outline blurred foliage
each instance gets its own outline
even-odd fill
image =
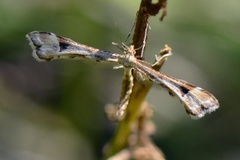
[[[25,39],[25,34],[34,30],[41,30],[50,31],[62,36],[68,37],[79,42],[102,49],[116,52],[120,51],[111,45],[111,41],[118,42],[123,41],[132,27],[140,1],[118,1],[56,0],[49,1],[45,0],[35,0],[31,1],[23,0],[0,0],[0,48],[1,52],[0,57],[0,159],[8,160],[13,159],[21,160],[32,159],[90,159],[99,159],[103,147],[111,136],[115,126],[105,120],[103,105],[117,101],[120,93],[122,70],[112,70],[112,65],[81,61],[62,60],[46,63],[38,63],[31,56],[31,51]],[[168,1],[168,16],[160,23],[158,17],[152,17],[146,58],[151,62],[162,46],[166,43],[172,47],[174,55],[170,57],[165,66],[163,72],[196,84],[212,92],[220,100],[220,109],[198,121],[191,120],[185,113],[178,101],[172,99],[164,90],[154,89],[148,97],[148,101],[152,104],[155,112],[154,120],[157,126],[157,133],[153,139],[163,151],[168,159],[204,159],[219,160],[240,159],[240,128],[238,124],[240,115],[239,99],[240,93],[240,86],[239,82],[240,54],[239,27],[240,13],[239,9],[240,2],[236,0],[228,1],[198,1],[183,0],[181,1]]]

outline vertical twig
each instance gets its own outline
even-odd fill
[[[139,59],[143,59],[143,54],[145,50],[147,39],[149,27],[149,17],[155,15],[159,12],[162,7],[163,9],[163,14],[160,20],[163,20],[164,16],[166,16],[166,0],[159,0],[158,3],[154,4],[153,5],[152,0],[142,0],[140,6],[139,11],[138,9],[137,15],[136,26],[134,32],[132,45],[134,45],[134,48],[143,48],[140,50],[136,50],[136,57]]]
[[[134,81],[133,85],[134,84],[127,108],[125,118],[121,121],[120,121],[115,133],[112,139],[107,147],[105,151],[105,155],[104,159],[106,159],[110,157],[118,152],[127,146],[129,136],[131,132],[131,128],[134,123],[138,120],[141,108],[141,105],[145,98],[151,86],[152,85],[146,85],[136,79],[136,76],[134,72],[133,74]],[[136,54],[135,56],[139,59],[143,59],[143,55],[146,46],[149,27],[149,18],[151,15],[155,15],[159,12],[161,8],[165,9],[161,18],[160,17],[161,21],[166,14],[165,6],[166,8],[166,0],[160,0],[156,3],[154,4],[153,5],[152,0],[142,0],[139,9],[137,13],[136,24],[134,32],[132,45],[136,48],[140,48],[142,49],[136,50]]]

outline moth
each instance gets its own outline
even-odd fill
[[[141,61],[135,58],[134,53],[135,53],[134,48],[123,45],[123,49],[126,54],[121,54],[105,51],[98,49],[82,44],[76,42],[68,38],[58,36],[53,33],[49,32],[34,31],[27,34],[26,37],[33,51],[32,52],[33,57],[38,61],[48,61],[62,58],[71,59],[88,59],[93,60],[99,62],[103,61],[116,63],[121,65],[127,68],[132,68],[146,77],[155,84],[160,86],[168,90],[171,95],[175,95],[180,101],[183,105],[186,111],[192,118],[197,119],[202,117],[206,114],[214,111],[219,108],[219,102],[212,94],[205,90],[201,88],[182,80],[171,77],[164,74],[153,69]]]

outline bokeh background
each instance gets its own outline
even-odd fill
[[[122,70],[112,70],[113,65],[84,61],[59,60],[46,63],[40,63],[34,60],[31,55],[31,50],[25,37],[26,33],[35,30],[50,31],[62,36],[69,37],[76,41],[109,51],[120,52],[116,47],[112,46],[111,42],[121,42],[125,40],[133,25],[140,1],[122,0],[97,0],[93,1],[85,0],[17,0],[0,0],[0,160],[77,160],[82,159],[93,160],[100,159],[103,146],[109,141],[116,125],[107,121],[104,112],[104,105],[117,101],[120,93]],[[170,0],[168,4],[168,13],[163,22],[159,22],[160,15],[151,18],[150,24],[151,28],[146,54],[146,59],[151,63],[154,59],[154,55],[167,44],[173,48],[173,54],[164,65],[162,72],[168,75],[186,80],[210,91],[218,98],[221,106],[217,111],[199,120],[192,120],[185,112],[179,101],[169,96],[167,92],[159,87],[154,87],[146,99],[154,109],[154,115],[153,119],[156,125],[156,132],[153,138],[155,143],[163,150],[167,159],[176,160],[200,160],[204,159],[211,160],[233,160],[240,159],[240,107],[239,103],[240,89],[240,12],[239,8],[240,4],[239,0],[224,1],[214,0],[210,1]],[[130,44],[131,38],[125,43]]]

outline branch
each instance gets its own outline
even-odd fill
[[[104,160],[114,155],[120,151],[128,145],[128,141],[131,130],[133,125],[137,122],[140,115],[141,105],[145,98],[148,92],[152,85],[147,84],[143,84],[142,82],[137,80],[137,74],[135,71],[133,74],[134,81],[133,79],[134,84],[127,108],[126,110],[126,114],[123,120],[120,121],[115,133],[112,139],[107,147],[106,147]],[[149,27],[149,17],[155,15],[159,13],[160,9],[163,9],[163,13],[160,19],[161,21],[166,14],[166,0],[160,0],[153,5],[152,0],[142,0],[139,9],[137,13],[136,24],[134,32],[132,45],[136,48],[142,48],[136,50],[135,56],[139,59],[143,59],[145,49],[146,45]]]

